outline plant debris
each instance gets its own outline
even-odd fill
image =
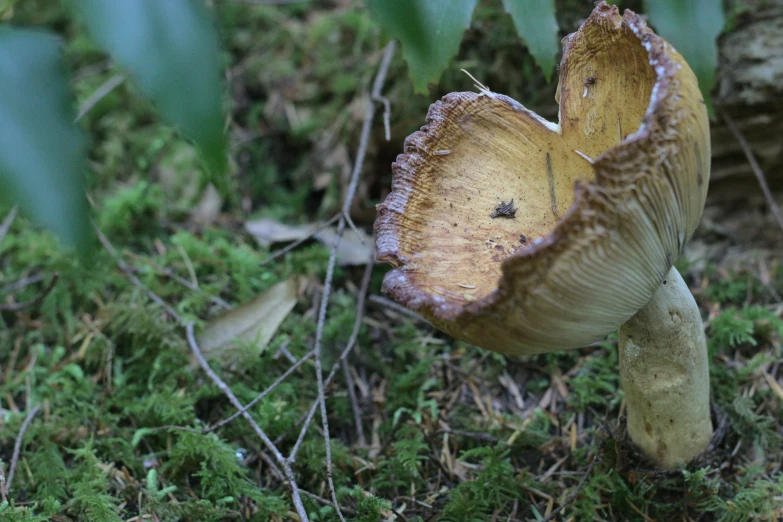
[[[514,206],[514,201],[512,198],[508,203],[502,202],[496,207],[494,211],[490,216],[492,219],[499,217],[511,218],[515,218],[516,213],[517,209]]]

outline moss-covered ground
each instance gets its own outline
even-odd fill
[[[279,245],[261,246],[243,228],[249,219],[270,218],[289,224],[314,223],[331,217],[338,210],[358,143],[364,95],[374,76],[384,42],[377,27],[351,2],[315,2],[277,6],[215,1],[228,73],[227,124],[232,140],[231,175],[210,181],[189,144],[161,122],[128,81],[102,98],[80,122],[91,141],[89,191],[96,223],[117,251],[126,269],[98,242],[89,258],[80,260],[23,217],[17,217],[0,245],[0,491],[8,478],[16,438],[27,415],[38,406],[25,432],[11,489],[0,498],[0,521],[148,521],[297,520],[287,485],[270,470],[268,453],[248,423],[241,417],[211,432],[205,429],[237,411],[192,358],[182,323],[150,298],[143,285],[199,330],[223,310],[218,298],[235,307],[283,281],[296,277],[296,304],[266,346],[246,345],[229,357],[214,356],[211,365],[244,404],[252,399],[313,348],[317,313],[329,252],[320,242],[307,242],[271,264],[260,264]],[[346,360],[353,392],[341,370],[326,391],[334,479],[339,503],[347,520],[543,520],[565,503],[556,520],[778,520],[783,518],[783,369],[781,365],[783,263],[737,244],[747,261],[727,267],[717,259],[689,259],[678,264],[703,310],[709,341],[715,441],[703,458],[682,470],[658,472],[637,455],[625,437],[614,337],[581,351],[509,359],[457,342],[378,299],[384,266],[375,267],[357,345]],[[384,92],[392,102],[391,141],[387,143],[378,117],[352,215],[359,228],[371,229],[375,205],[389,189],[391,163],[405,136],[422,124],[429,103],[447,91],[472,89],[472,80],[455,71],[465,67],[491,87],[553,115],[552,92],[497,6],[482,3],[458,58],[430,97],[414,95],[399,51],[393,61]],[[50,27],[65,36],[65,58],[81,104],[118,72],[56,1],[27,0],[17,3],[12,22]],[[315,366],[310,358],[249,412],[285,455],[293,448],[304,418],[316,399]],[[327,484],[324,438],[317,415],[299,449],[293,471],[311,520],[338,521]],[[363,266],[338,266],[323,338],[324,367],[331,368],[353,328]],[[591,2],[563,2],[562,28],[568,32],[589,9]],[[355,423],[354,401],[362,424],[362,439]],[[709,243],[715,236],[702,230],[699,241]]]

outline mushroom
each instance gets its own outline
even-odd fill
[[[678,51],[648,28],[643,18],[628,10],[621,16],[617,8],[601,2],[577,32],[566,37],[556,98],[560,107],[558,124],[549,122],[508,97],[479,85],[479,93],[451,93],[431,106],[426,126],[406,139],[403,152],[393,165],[392,191],[377,209],[377,258],[395,267],[384,277],[384,291],[455,338],[501,353],[520,355],[578,348],[599,340],[618,328],[621,384],[625,394],[629,436],[648,458],[664,469],[689,462],[706,448],[712,435],[706,343],[699,308],[673,264],[692,235],[703,211],[709,177],[710,144],[707,112],[694,74]]]

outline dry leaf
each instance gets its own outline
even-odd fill
[[[245,230],[252,235],[260,245],[266,247],[273,243],[295,241],[307,237],[316,227],[316,225],[301,225],[293,226],[283,224],[273,219],[261,219],[253,221],[249,221],[245,223]]]
[[[346,228],[337,250],[337,260],[339,264],[343,266],[350,265],[365,265],[370,258],[374,260],[375,246],[374,239],[368,235],[361,229],[357,229],[359,234],[352,230]],[[333,228],[327,228],[316,234],[315,238],[331,249],[337,238],[336,230]]]
[[[191,222],[202,225],[212,223],[217,220],[219,214],[224,202],[222,197],[213,184],[209,184],[203,192],[197,205],[191,210],[190,214]]]
[[[248,346],[252,347],[254,354],[262,350],[271,340],[279,326],[295,305],[297,301],[297,282],[292,278],[275,285],[264,293],[212,320],[198,338],[199,345],[207,359],[222,359],[233,358],[234,351],[245,351]]]
[[[268,246],[273,243],[296,241],[307,237],[317,228],[318,224],[302,225],[286,225],[272,219],[260,219],[253,221],[246,222],[245,229],[263,246]],[[358,229],[359,234],[350,229],[346,229],[337,251],[337,261],[341,266],[352,265],[362,265],[367,263],[368,259],[374,259],[375,246],[374,239],[362,230]],[[335,227],[323,229],[312,236],[329,248],[331,248],[337,236]]]

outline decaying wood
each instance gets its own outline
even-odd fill
[[[713,103],[732,118],[748,142],[778,201],[783,197],[783,143],[779,131],[783,126],[783,59],[783,0],[760,1],[754,0],[747,3],[747,10],[737,16],[734,28],[720,38],[720,58],[717,87],[713,95]],[[763,204],[763,197],[752,168],[735,137],[723,121],[714,121],[712,127],[712,167],[709,203],[724,204],[751,199]]]

